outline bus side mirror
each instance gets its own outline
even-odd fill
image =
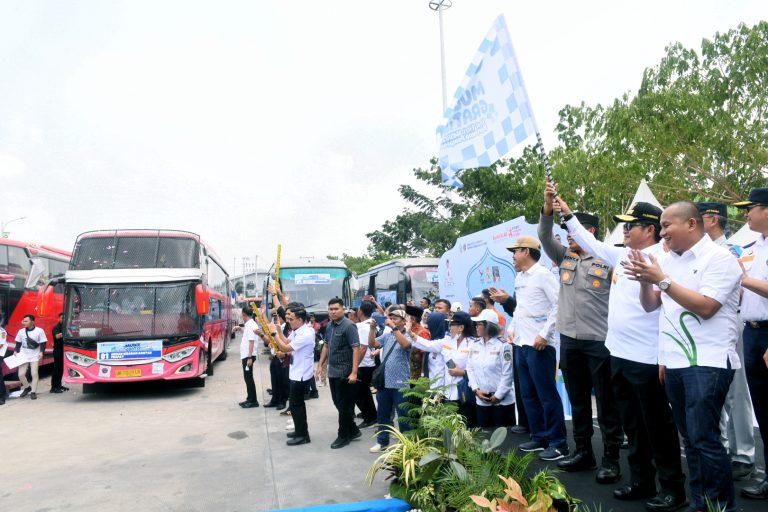
[[[210,300],[209,295],[209,291],[204,288],[202,284],[197,284],[195,292],[196,298],[197,314],[200,316],[207,315],[209,312],[209,304]]]
[[[39,317],[45,317],[47,313],[48,307],[53,307],[54,299],[54,295],[55,287],[50,284],[38,292],[38,297],[39,303],[37,312]]]
[[[25,284],[25,288],[30,289],[35,288],[37,284],[44,274],[46,270],[45,265],[40,258],[34,258],[27,278]]]

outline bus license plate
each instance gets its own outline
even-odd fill
[[[118,378],[133,377],[140,377],[142,374],[141,369],[128,369],[126,370],[117,370],[116,373],[116,377]]]

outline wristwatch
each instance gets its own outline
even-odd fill
[[[667,291],[671,285],[672,284],[672,280],[668,277],[666,277],[666,278],[660,281],[658,285],[659,289],[662,291]]]

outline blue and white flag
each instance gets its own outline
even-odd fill
[[[454,105],[444,113],[444,123],[437,130],[441,137],[439,164],[442,170],[443,184],[460,187],[459,172],[467,168],[487,167],[506,155],[516,146],[537,132],[536,125],[505,21],[504,16],[499,15],[467,70],[462,84],[454,95]]]

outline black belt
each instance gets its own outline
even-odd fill
[[[745,325],[754,329],[761,329],[768,328],[768,321],[744,321]]]

